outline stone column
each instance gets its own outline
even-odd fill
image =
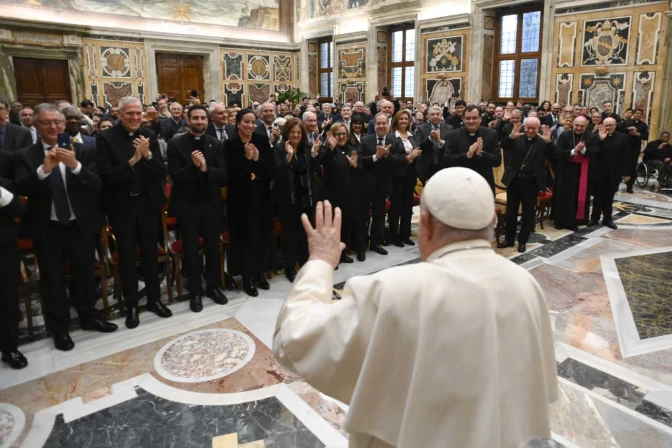
[[[302,38],[300,45],[300,76],[301,74],[299,89],[303,92],[309,93],[310,89],[309,82],[311,74],[309,72],[308,44],[307,39]],[[312,76],[316,76],[314,73]]]
[[[482,86],[482,78],[480,75],[483,71],[483,30],[484,14],[481,7],[474,5],[470,18],[470,25],[471,29],[470,34],[469,68],[469,73],[467,98],[462,98],[468,101],[478,102],[481,98]]]
[[[369,27],[367,32],[368,40],[368,44],[367,51],[368,53],[366,71],[366,83],[365,102],[367,103],[371,102],[375,98],[376,92],[378,89],[378,63],[377,40],[377,32],[378,30],[375,24],[369,21]]]
[[[665,52],[666,56],[663,71],[662,82],[659,91],[655,93],[655,96],[660,98],[661,103],[658,130],[659,133],[664,130],[670,132],[672,129],[672,44],[672,11],[667,11],[668,22],[665,34],[665,40],[664,44],[666,49]],[[658,137],[652,135],[651,139]],[[672,1],[670,5],[672,9]]]
[[[553,88],[554,80],[551,79],[553,63],[553,48],[554,44],[553,40],[554,26],[554,22],[555,0],[545,0],[544,5],[542,27],[542,37],[541,46],[542,52],[538,75],[539,77],[539,89],[538,96],[540,102],[546,100],[552,101]]]

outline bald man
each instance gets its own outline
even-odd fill
[[[388,125],[392,126],[391,125],[393,117],[395,113],[395,106],[393,102],[386,100],[380,101],[380,112],[384,113],[388,118]],[[375,125],[375,113],[374,116],[370,121],[367,128],[368,132],[368,135],[372,135],[376,132]]]
[[[614,196],[618,189],[621,181],[626,182],[630,181],[631,159],[629,149],[629,137],[622,133],[617,131],[617,122],[615,118],[607,117],[600,126],[598,136],[599,141],[597,147],[599,149],[595,174],[596,178],[593,207],[591,218],[589,226],[597,225],[601,215],[603,219],[602,224],[613,229],[618,229],[612,218],[612,212]]]

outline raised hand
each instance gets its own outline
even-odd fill
[[[581,141],[576,145],[574,153],[576,154],[579,153],[583,153],[583,152],[585,149],[585,143],[582,141]]]
[[[467,158],[470,159],[471,159],[476,152],[478,147],[478,143],[476,142],[470,146],[468,151],[467,154]]]
[[[345,155],[347,159],[353,168],[356,168],[357,166],[358,160],[358,156],[357,152],[353,150],[354,151],[351,151],[350,155]]]
[[[280,137],[281,133],[280,127],[278,126],[274,126],[271,135],[271,141],[274,143],[278,141]]]
[[[546,125],[542,125],[542,130],[541,139],[545,142],[550,144],[552,139],[551,136],[550,128]]]
[[[497,120],[493,120],[488,123],[488,127],[491,128],[492,128],[496,127],[497,123]]]
[[[294,150],[289,141],[286,141],[284,147],[288,158],[290,161],[294,154]]]
[[[391,147],[391,145],[385,146],[378,145],[376,148],[376,157],[379,159],[384,157],[388,155],[389,154],[389,150]]]
[[[60,161],[56,152],[58,148],[54,147],[51,151],[48,152],[44,159],[42,167],[45,174],[49,173],[55,167],[60,163]]]
[[[137,150],[141,153],[143,157],[147,158],[151,154],[149,148],[149,139],[148,139],[143,136],[140,136],[134,139],[133,144],[136,150]]]
[[[503,117],[503,121],[509,121],[511,117],[511,112],[508,110],[506,110]]]
[[[136,148],[136,150],[133,156],[129,161],[130,166],[132,167],[141,160],[143,156],[141,152]]]
[[[198,154],[200,153],[197,151],[195,151],[191,153],[191,158],[192,162],[195,166],[200,168],[200,160]]]
[[[440,135],[438,129],[435,129],[431,131],[430,137],[437,142],[439,142]]]
[[[476,142],[477,146],[475,155],[476,153],[479,157],[482,152],[483,148],[483,139],[480,137],[478,137]]]
[[[245,153],[245,158],[249,160],[251,160],[253,157],[253,153],[256,149],[255,145],[251,143],[248,143],[244,145]]]
[[[320,142],[319,138],[316,138],[314,143],[311,149],[311,155],[312,157],[316,157],[319,154]]]
[[[666,145],[667,147],[667,143],[661,143],[658,147],[658,149],[663,149]]]
[[[514,125],[509,137],[512,140],[517,138],[521,136],[522,135],[521,131],[522,127],[522,123],[518,123]]]
[[[336,208],[332,216],[332,207],[329,201],[321,202],[317,202],[315,220],[316,224],[314,229],[306,214],[302,214],[301,218],[307,237],[309,249],[309,261],[321,260],[326,262],[335,268],[339,264],[341,253],[345,248],[345,244],[340,242],[341,222],[342,220],[340,208]]]
[[[335,149],[337,143],[336,139],[330,131],[326,133],[326,141],[332,151]]]
[[[58,161],[63,163],[71,170],[76,169],[78,162],[76,158],[74,149],[72,145],[70,145],[70,149],[56,148],[52,149],[52,151],[56,151],[55,155]]]
[[[606,128],[604,125],[605,124],[600,124],[599,127],[599,136],[600,140],[603,140],[608,136]]]

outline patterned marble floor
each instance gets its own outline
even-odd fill
[[[21,346],[31,365],[19,373],[0,366],[0,447],[91,447],[347,447],[347,433],[342,429],[348,406],[324,395],[279,366],[270,350],[275,320],[291,285],[280,275],[271,279],[271,289],[252,299],[238,290],[229,294],[229,305],[220,306],[208,301],[200,314],[190,313],[187,302],[170,304],[175,317],[164,320],[142,313],[140,327],[130,332],[122,326],[113,336],[73,331],[76,349],[65,354],[52,349],[50,341],[38,338]],[[619,230],[597,227],[572,232],[554,229],[550,222],[535,230],[525,255],[506,248],[500,254],[529,269],[546,293],[555,331],[560,398],[552,407],[552,440],[532,440],[530,447],[672,447],[672,325],[670,321],[670,265],[672,261],[672,198],[648,192],[638,192],[633,195],[619,194],[614,211]],[[419,262],[418,246],[402,248],[389,247],[390,255],[367,254],[367,262],[341,266],[333,278],[337,293],[351,276],[371,273],[393,266]]]

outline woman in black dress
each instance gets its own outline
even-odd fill
[[[271,262],[273,223],[270,183],[273,178],[273,154],[268,138],[255,134],[256,116],[251,109],[242,109],[237,113],[236,120],[238,132],[234,138],[226,140],[224,144],[224,155],[226,160],[228,176],[227,211],[229,234],[229,251],[228,266],[230,275],[242,275],[244,290],[250,297],[259,295],[256,286],[267,291],[270,287],[263,274],[271,270]]]
[[[339,207],[342,213],[341,240],[347,247],[350,237],[350,231],[352,227],[357,204],[357,195],[355,185],[355,179],[358,170],[363,171],[358,163],[357,146],[350,144],[347,126],[342,122],[337,122],[332,125],[326,136],[326,141],[320,150],[320,162],[324,170],[322,187],[323,199],[328,200],[334,208]],[[353,259],[349,257],[345,248],[340,257],[340,263],[352,263]],[[350,126],[355,124],[354,116]]]
[[[355,151],[359,146],[360,141],[362,137],[366,135],[364,132],[364,117],[360,113],[356,113],[351,116],[350,132],[350,136],[348,140],[348,144],[354,147]]]
[[[282,226],[283,253],[285,266],[285,276],[292,283],[296,276],[295,264],[303,265],[309,257],[307,239],[300,217],[304,213],[312,219],[314,205],[316,201],[313,177],[319,170],[319,164],[317,148],[314,154],[308,140],[307,131],[303,122],[297,118],[288,118],[282,130],[282,142],[277,142],[273,149],[275,168],[275,180],[273,186],[273,198],[278,208],[278,212]]]

